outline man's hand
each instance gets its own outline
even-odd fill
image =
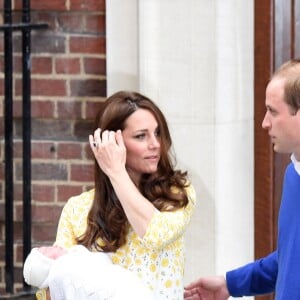
[[[230,296],[226,283],[224,276],[213,276],[211,277],[205,277],[201,278],[185,287],[184,298],[186,300],[227,300]]]

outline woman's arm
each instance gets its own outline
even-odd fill
[[[189,188],[189,203],[187,207],[174,212],[159,212],[151,202],[142,195],[130,177],[125,167],[126,157],[126,150],[120,129],[116,132],[103,132],[101,141],[100,136],[100,130],[97,129],[94,136],[90,135],[89,137],[91,148],[100,167],[109,178],[112,185],[130,223],[140,238],[146,237],[145,242],[153,244],[151,245],[160,247],[161,242],[160,237],[167,244],[178,238],[182,234],[190,220],[191,215],[194,209],[195,201],[195,194],[192,187]],[[159,239],[155,238],[156,235],[151,232],[156,231],[159,226]],[[93,141],[97,141],[98,145],[96,148]],[[155,224],[153,227],[151,224]]]
[[[105,131],[102,135],[102,141],[100,138],[100,130],[96,129],[94,138],[91,134],[89,137],[90,144],[95,157],[101,169],[109,178],[119,200],[131,225],[139,236],[143,237],[146,232],[147,228],[152,217],[156,210],[153,204],[151,203],[141,194],[136,186],[129,176],[125,166],[126,160],[126,150],[120,129],[116,132],[109,132]],[[94,148],[94,140],[97,140],[98,146]]]
[[[183,234],[190,222],[192,216],[194,212],[196,203],[196,194],[194,189],[191,183],[186,189],[188,197],[188,203],[186,207],[177,210],[172,212],[161,212],[157,211],[154,215],[150,222],[146,232],[143,238],[143,241],[147,247],[161,249],[178,239]]]

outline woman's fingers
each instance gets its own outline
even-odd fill
[[[115,138],[118,145],[122,147],[124,146],[124,143],[122,134],[121,130],[117,130],[116,135],[115,133]]]
[[[92,150],[95,150],[93,149],[97,147],[97,145],[94,139],[93,135],[89,135],[89,142]]]
[[[99,128],[95,130],[94,135],[94,141],[96,145],[96,148],[99,144],[100,146],[101,140],[101,129]]]
[[[102,133],[100,128],[99,128],[95,130],[94,135],[89,135],[89,142],[92,149],[94,153],[100,146],[104,146],[107,144],[115,144],[122,147],[125,147],[124,144],[121,130],[113,131],[104,130]]]

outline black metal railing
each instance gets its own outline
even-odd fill
[[[13,160],[13,31],[22,31],[22,84],[23,134],[23,262],[31,250],[31,31],[37,29],[44,29],[49,26],[43,23],[37,24],[32,24],[30,18],[30,0],[22,0],[22,22],[17,24],[13,24],[12,16],[13,14],[11,0],[4,0],[4,24],[0,27],[0,31],[4,31],[4,70],[5,74],[4,85],[5,92],[4,99],[5,155],[5,277],[6,291],[13,294],[14,278],[14,264],[13,266],[14,257],[13,253],[14,239],[13,205],[14,201]],[[24,287],[26,290],[27,286],[24,282]]]

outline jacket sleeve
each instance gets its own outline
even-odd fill
[[[177,210],[173,212],[163,212],[157,211],[152,218],[145,234],[142,240],[145,246],[150,248],[157,249],[161,249],[172,243],[176,240],[182,236],[187,227],[190,222],[191,218],[195,208],[196,199],[195,190],[191,184],[187,189],[188,199],[189,201],[186,207]]]
[[[278,268],[278,260],[277,251],[276,251],[263,258],[257,260],[242,267],[233,270],[226,273],[226,277],[227,285],[230,295],[234,297],[250,296],[269,293],[274,292],[276,283]]]

